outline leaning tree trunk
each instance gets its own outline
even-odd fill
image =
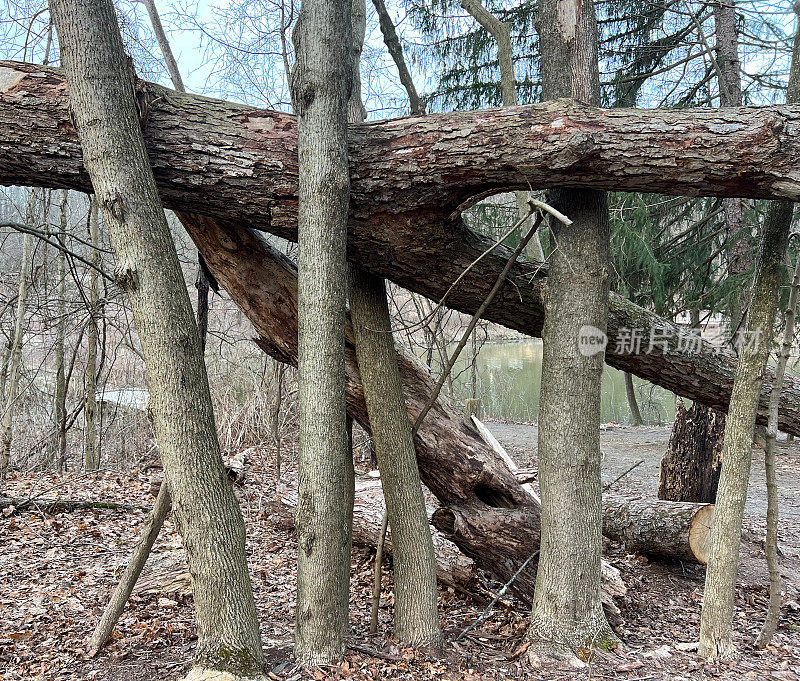
[[[695,403],[687,410],[682,399],[678,398],[676,402],[676,416],[667,450],[661,460],[658,498],[664,500],[709,503],[715,503],[720,474],[725,427],[725,414]]]
[[[85,162],[109,230],[117,259],[116,280],[128,294],[145,361],[155,431],[173,499],[178,525],[183,536],[192,581],[198,628],[196,663],[189,678],[209,678],[227,672],[238,677],[257,676],[263,661],[256,610],[245,557],[244,522],[222,464],[205,368],[187,290],[154,181],[141,130],[135,97],[112,2],[108,0],[54,0],[51,5],[70,91],[74,123],[82,143]]]
[[[800,157],[800,141],[791,131],[800,114],[800,108],[602,111],[576,103],[551,102],[541,106],[445,114],[352,126],[349,134],[352,182],[349,258],[368,271],[435,300],[443,296],[453,281],[491,245],[488,240],[466,230],[454,214],[477,196],[514,188],[520,176],[537,186],[576,182],[596,188],[707,195],[800,196],[800,185],[792,174]],[[178,93],[141,82],[149,109],[146,136],[162,199],[168,208],[187,210],[295,239],[297,220],[296,120],[291,116]],[[39,66],[0,61],[0,183],[86,188],[90,187],[66,105],[62,74]],[[726,411],[736,362],[734,354],[691,339],[672,323],[612,293],[606,359],[610,365],[709,406]],[[533,336],[541,335],[544,312],[541,286],[548,267],[524,262],[515,264],[505,285],[483,317]],[[450,307],[471,314],[480,306],[510,252],[500,248],[477,264],[447,298]],[[779,429],[800,435],[800,382],[787,380],[781,396]],[[618,351],[621,330],[652,329],[669,340],[644,355]],[[771,374],[759,401],[759,420],[766,423]],[[681,143],[691,133],[693,144]],[[689,161],[696,170],[684,172]]]
[[[772,340],[772,328],[793,210],[793,203],[777,202],[770,205],[765,218],[763,238],[745,329],[725,430],[720,481],[717,497],[702,612],[699,654],[710,659],[731,657],[734,652],[732,637],[733,612],[738,568],[741,529],[749,479],[754,428],[759,394]]]
[[[296,58],[291,79],[292,102],[298,118],[298,288],[299,398],[298,507],[296,517],[298,548],[295,656],[304,665],[328,664],[344,654],[344,636],[349,624],[350,537],[346,499],[352,496],[353,481],[348,475],[344,368],[346,268],[345,253],[349,197],[347,146],[347,109],[352,77],[350,62],[351,29],[350,3],[343,0],[303,0],[293,36]]]
[[[617,641],[603,613],[601,596],[602,522],[599,431],[603,349],[580,344],[585,335],[598,337],[607,330],[609,281],[609,218],[605,193],[587,190],[560,189],[549,192],[548,202],[573,220],[570,226],[551,219],[551,235],[555,245],[546,289],[538,450],[540,495],[542,508],[541,549],[531,621],[526,638],[533,643],[529,657],[571,655],[583,648],[611,648]],[[540,38],[543,97],[550,99],[569,97],[595,103],[600,99],[594,6],[591,0],[540,0],[538,30]]]
[[[631,414],[631,425],[635,427],[641,426],[643,422],[637,399],[632,375],[628,372],[624,372],[624,377],[626,392],[626,396]]]
[[[436,558],[416,459],[413,434],[405,405],[384,281],[352,265],[350,269],[350,309],[356,352],[372,436],[379,466],[394,549],[394,578],[395,588],[394,637],[413,644],[438,647],[443,643],[437,609]],[[360,57],[365,33],[366,11],[364,0],[352,0],[353,52],[353,85],[349,109],[350,122],[362,121],[364,112],[360,91]]]

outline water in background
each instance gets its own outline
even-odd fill
[[[519,342],[484,343],[477,360],[477,395],[481,400],[481,412],[485,417],[504,418],[514,421],[533,422],[537,421],[541,376],[542,342],[538,339]],[[673,421],[675,413],[675,398],[673,393],[634,376],[633,381],[642,418],[647,425],[656,425]],[[610,422],[630,423],[630,415],[626,395],[623,372],[605,365],[602,384],[601,421],[605,423]],[[469,367],[470,350],[466,347],[454,368],[454,393],[460,404],[471,395],[471,373]]]

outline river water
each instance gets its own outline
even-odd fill
[[[477,395],[481,400],[481,412],[483,416],[523,422],[537,422],[541,376],[542,344],[540,339],[516,342],[499,342],[485,343],[479,353],[477,361]],[[660,425],[674,420],[675,408],[675,397],[671,392],[634,377],[634,384],[642,418],[647,425]],[[623,373],[606,365],[604,369],[602,387],[601,419],[603,423],[613,422],[630,423],[630,412],[627,401]],[[454,383],[454,396],[460,402],[471,396],[471,374],[468,364],[469,351],[467,347],[457,363],[453,374],[459,374]]]

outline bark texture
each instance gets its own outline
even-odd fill
[[[603,500],[603,535],[625,544],[627,550],[653,556],[660,556],[693,563],[707,564],[711,529],[715,507],[711,504],[679,503],[648,500],[632,500],[606,495]]]
[[[382,533],[382,523],[385,505],[381,482],[378,478],[356,477],[353,522],[353,543],[362,546],[377,547]],[[467,588],[476,575],[475,562],[466,556],[450,541],[437,531],[433,536],[435,560],[435,575],[439,583],[459,589]],[[281,487],[280,502],[290,509],[296,508],[297,492],[289,487]],[[394,569],[396,573],[398,556],[393,533],[388,533],[384,548],[385,554],[394,555]],[[435,504],[426,506],[428,515],[432,515],[435,509]]]
[[[725,415],[695,403],[687,410],[683,401],[679,398],[676,405],[676,416],[669,443],[660,465],[660,476],[658,490],[658,498],[663,500],[708,503],[714,503],[719,482],[725,426]]]
[[[554,245],[546,288],[538,446],[539,482],[542,512],[541,545],[531,623],[526,638],[533,643],[530,655],[569,656],[584,649],[615,647],[617,641],[604,615],[601,596],[602,522],[600,462],[600,406],[604,348],[581,345],[583,337],[604,334],[607,328],[609,284],[609,223],[607,201],[604,192],[560,188],[549,191],[547,202],[573,220],[569,226],[551,218],[550,229]],[[566,97],[595,104],[599,99],[596,22],[592,0],[540,0],[537,28],[540,37],[543,98]]]
[[[707,658],[730,658],[733,654],[732,625],[739,557],[741,528],[749,478],[758,396],[772,341],[772,328],[794,204],[786,202],[776,202],[770,205],[765,218],[763,237],[745,329],[751,342],[744,343],[740,356],[725,431],[720,479],[713,526],[701,621],[699,654]]]
[[[350,304],[356,352],[368,415],[383,485],[389,522],[392,529],[395,561],[394,565],[395,597],[394,634],[398,639],[417,644],[439,646],[442,642],[437,609],[436,569],[434,551],[415,453],[414,439],[404,400],[384,282],[352,266]]]
[[[193,586],[198,632],[194,677],[209,673],[255,676],[261,673],[262,655],[257,616],[246,562],[243,519],[223,467],[203,359],[188,294],[153,178],[141,130],[134,92],[111,0],[54,0],[51,5],[69,83],[72,108],[87,167],[117,255],[116,281],[128,294],[145,360],[155,432],[167,476],[173,481],[171,491],[179,528],[183,536]]]
[[[455,279],[491,244],[485,239],[466,230],[454,214],[466,200],[514,186],[525,162],[524,176],[537,186],[574,181],[573,172],[584,182],[607,188],[705,194],[731,193],[771,195],[792,179],[800,144],[791,131],[800,117],[800,108],[656,111],[600,110],[574,103],[552,102],[547,105],[439,115],[354,126],[349,137],[352,183],[349,259],[369,271],[433,299],[439,299]],[[145,135],[164,206],[193,211],[296,240],[297,181],[296,124],[291,116],[178,93],[148,84],[149,115]],[[4,61],[0,65],[0,183],[56,186],[87,190],[90,186],[67,107],[66,86],[59,71]],[[610,300],[608,364],[724,412],[730,397],[736,362],[734,354],[693,340],[673,324],[612,293]],[[541,282],[549,269],[539,263],[519,263],[483,317],[530,335],[541,336],[544,313]],[[474,268],[448,298],[449,307],[471,314],[479,307],[510,252],[500,248]],[[800,435],[800,382],[786,380],[780,403],[779,429]],[[582,137],[598,147],[580,165],[563,167],[564,143]],[[629,352],[626,339],[631,329],[644,329],[644,344],[640,353]],[[759,421],[765,424],[771,379],[766,380],[759,404]],[[659,342],[647,343],[652,329]],[[650,162],[664,165],[648,173]],[[600,157],[608,162],[593,166]]]
[[[295,654],[300,664],[312,666],[330,663],[345,654],[344,636],[349,628],[350,530],[352,510],[346,507],[353,494],[352,461],[347,430],[345,399],[345,316],[347,277],[345,253],[350,184],[347,155],[347,110],[352,81],[350,3],[343,0],[303,0],[293,36],[296,57],[290,83],[294,110],[298,116],[298,306],[299,451],[298,456],[299,497],[296,518],[298,549]]]

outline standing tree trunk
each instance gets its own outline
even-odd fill
[[[417,645],[439,647],[443,641],[439,625],[437,602],[436,558],[417,463],[411,425],[406,408],[399,371],[384,280],[366,273],[354,264],[349,269],[351,318],[362,385],[383,487],[387,518],[393,531],[395,592],[394,633],[396,638]],[[360,90],[360,57],[365,33],[366,9],[364,0],[352,0],[353,55],[353,83],[349,107],[350,123],[360,122],[365,119]]]
[[[709,658],[728,658],[733,655],[732,626],[738,567],[741,529],[749,478],[756,413],[763,375],[769,354],[774,316],[794,204],[787,202],[770,203],[765,219],[763,239],[748,311],[725,429],[721,472],[717,496],[701,621],[699,655]]]
[[[606,193],[588,190],[559,189],[550,191],[548,203],[572,219],[571,226],[551,219],[551,234],[555,245],[545,295],[545,311],[539,427],[539,478],[541,497],[541,550],[531,622],[527,636],[532,643],[530,657],[572,655],[581,648],[612,648],[617,640],[607,622],[601,604],[602,519],[599,434],[603,347],[579,346],[581,337],[603,335],[607,329],[609,278],[609,226]],[[540,0],[537,28],[541,42],[543,95],[547,99],[566,97],[597,104],[600,95],[594,7],[590,0]]]
[[[51,9],[59,37],[75,125],[83,148],[84,160],[110,232],[117,260],[116,278],[129,297],[146,364],[154,426],[187,555],[198,624],[196,663],[188,679],[218,678],[223,671],[235,677],[259,676],[263,661],[257,615],[246,562],[244,524],[238,504],[225,475],[215,428],[207,377],[191,305],[145,149],[135,97],[112,2],[108,0],[52,0]]]
[[[86,470],[94,470],[99,467],[100,461],[98,430],[98,411],[96,395],[97,387],[97,365],[99,334],[100,306],[99,283],[97,269],[100,263],[98,217],[97,212],[97,199],[93,196],[90,202],[88,224],[88,235],[91,245],[89,255],[89,260],[93,266],[89,271],[89,317],[87,333],[87,357],[84,375],[84,413],[85,419],[84,442],[84,455]]]
[[[713,526],[701,621],[699,655],[709,658],[728,658],[734,655],[732,629],[742,523],[749,480],[756,412],[772,341],[773,323],[794,209],[794,203],[775,201],[768,206],[764,220],[763,235],[747,316],[726,423],[722,465]],[[796,34],[787,93],[787,104],[800,101],[800,40]],[[773,436],[777,433],[777,394],[771,394],[769,426]],[[785,363],[776,374],[777,386],[782,386]],[[768,501],[768,512],[776,513],[775,504]],[[775,574],[771,563],[771,587],[775,585]],[[771,475],[769,456],[767,451],[767,476]],[[768,489],[768,495],[775,491]]]
[[[348,609],[351,544],[346,500],[353,496],[352,455],[348,450],[345,401],[346,238],[350,187],[347,151],[347,110],[352,78],[350,3],[343,0],[303,0],[293,36],[296,59],[290,83],[294,109],[298,119],[299,202],[298,209],[298,277],[299,399],[298,506],[296,516],[298,550],[295,655],[303,665],[326,664],[344,655],[344,635],[349,626]]]
[[[624,372],[624,376],[627,400],[631,414],[631,425],[635,427],[641,426],[643,422],[637,399],[632,375],[628,372]]]
[[[24,327],[24,320],[27,298],[29,262],[32,236],[27,232],[23,237],[18,286],[16,312],[13,335],[9,352],[10,357],[9,361],[8,376],[2,415],[0,422],[0,490],[2,488],[10,461],[13,432],[12,428],[14,407],[18,396],[19,383],[22,370],[22,350]],[[38,194],[38,190],[31,190],[26,210],[26,224],[32,224],[34,217]]]
[[[708,503],[714,503],[718,488],[725,428],[725,415],[715,410],[696,403],[687,410],[682,399],[677,397],[675,420],[667,450],[661,461],[658,498],[663,500]]]
[[[493,37],[497,44],[497,54],[501,80],[501,91],[503,106],[508,107],[517,105],[516,88],[516,80],[513,63],[513,53],[511,39],[511,28],[509,23],[501,21],[486,8],[480,0],[461,0],[461,6]],[[538,229],[529,243],[528,250],[531,258],[543,262],[544,256]],[[516,192],[516,198],[519,218],[524,218],[528,213],[527,192]],[[526,222],[520,228],[521,233],[525,233],[530,223]]]
[[[359,370],[381,476],[394,549],[395,606],[394,635],[401,640],[416,644],[438,646],[442,642],[437,611],[436,560],[417,464],[411,426],[405,404],[383,280],[351,267],[351,312]]]
[[[165,32],[154,0],[136,0],[146,7],[153,31],[157,41],[174,88],[180,92],[186,92],[178,65]],[[202,256],[198,255],[198,271],[195,286],[197,290],[197,324],[203,351],[205,351],[207,336],[209,308],[209,296],[210,286]]]
[[[67,383],[65,364],[66,308],[65,288],[66,282],[66,255],[63,249],[59,249],[57,253],[57,296],[58,316],[56,335],[56,386],[54,408],[57,442],[54,462],[59,470],[62,470],[66,462],[66,436],[67,424],[66,405]],[[65,245],[67,226],[68,191],[63,189],[60,212],[59,241]]]

